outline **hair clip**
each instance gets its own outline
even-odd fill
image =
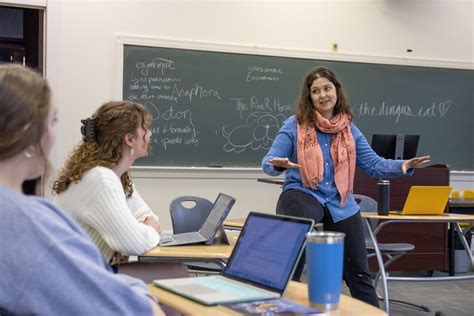
[[[85,119],[81,120],[82,125],[81,128],[81,133],[83,137],[83,141],[88,142],[92,142],[96,140],[96,136],[95,123],[94,119],[90,118]]]

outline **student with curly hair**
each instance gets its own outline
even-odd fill
[[[157,278],[187,276],[187,268],[181,264],[123,262],[125,256],[140,255],[158,245],[160,238],[160,228],[158,218],[140,196],[133,183],[129,169],[136,159],[147,155],[149,151],[151,115],[145,107],[139,104],[124,101],[104,103],[91,117],[82,121],[83,125],[81,129],[83,140],[74,150],[66,162],[53,186],[53,193],[58,194],[53,201],[71,215],[87,233],[100,250],[105,259],[119,272],[135,276],[147,282]]]

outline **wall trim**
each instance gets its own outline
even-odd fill
[[[171,179],[255,179],[265,177],[267,177],[260,168],[219,168],[197,167],[150,167],[146,166],[144,167],[138,166],[131,168],[132,174],[134,178]]]
[[[197,167],[159,167],[135,166],[131,168],[133,177],[138,178],[165,179],[255,179],[269,177],[259,168],[219,168]],[[450,182],[471,183],[474,187],[474,171],[450,171]]]
[[[27,8],[32,8],[36,9],[39,8],[43,8],[43,9],[47,7],[47,0],[2,0],[4,1],[0,1],[0,5],[4,5],[9,6]]]

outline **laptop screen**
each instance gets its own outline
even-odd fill
[[[248,281],[282,293],[285,288],[293,270],[296,265],[300,252],[305,241],[305,236],[312,228],[314,221],[296,218],[275,216],[271,215],[256,213],[250,213],[241,233],[228,264],[223,273],[225,276],[237,278],[242,281]]]
[[[199,231],[204,237],[208,239],[212,237],[212,236],[218,229],[220,224],[225,218],[229,212],[235,201],[236,200],[232,197],[222,193],[220,193],[213,205],[210,211],[206,220]]]

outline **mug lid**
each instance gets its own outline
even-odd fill
[[[328,243],[326,244],[335,243],[340,243],[344,241],[345,234],[340,232],[324,231],[319,231],[315,232],[311,232],[306,234],[306,238],[307,242],[320,243]]]

